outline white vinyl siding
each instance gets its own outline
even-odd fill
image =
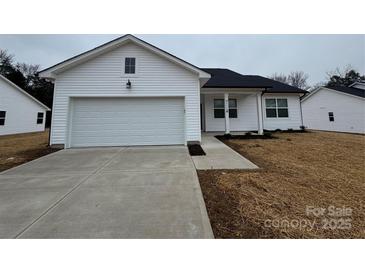
[[[198,75],[193,73],[170,61],[132,43],[126,44],[57,75],[55,83],[55,96],[53,110],[51,144],[65,144],[67,134],[68,114],[70,97],[80,97],[85,96],[94,97],[153,97],[176,96],[184,98],[185,106],[185,141],[201,141],[200,122],[200,112],[199,108],[200,96],[200,88]],[[125,57],[135,57],[138,73],[135,78],[124,75],[124,63]],[[132,87],[131,89],[126,89],[126,83],[130,79]]]
[[[45,127],[45,123],[46,111],[43,107],[30,98],[19,91],[11,85],[0,78],[0,111],[6,111],[5,122],[3,126],[0,126],[0,135],[16,134],[21,133],[35,132],[44,131]],[[37,118],[38,113],[43,113],[43,120],[41,124],[37,124]]]
[[[70,147],[100,146],[120,146],[143,145],[171,145],[184,144],[185,140],[184,131],[184,100],[180,98],[101,98],[97,99],[93,98],[76,98],[72,100],[72,117],[70,139]]]
[[[360,133],[365,133],[365,99],[358,97],[341,93],[337,91],[322,88],[302,102],[304,125],[311,129],[345,132]],[[335,120],[333,122],[329,120],[329,113],[332,112]]]

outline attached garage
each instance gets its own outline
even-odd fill
[[[120,98],[71,98],[71,106],[69,134],[69,147],[111,146],[157,145],[170,145],[185,144],[184,97],[164,97],[154,98],[143,97],[137,98],[126,97]]]
[[[66,148],[73,147],[113,146],[156,145],[185,145],[189,143],[197,143],[201,142],[200,117],[200,87],[206,83],[211,75],[203,70],[147,43],[131,35],[126,35],[60,63],[40,72],[41,77],[54,82],[54,97],[52,111],[52,122],[49,142],[51,146]]]

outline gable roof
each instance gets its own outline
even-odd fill
[[[334,92],[338,92],[342,93],[346,95],[353,96],[360,98],[365,98],[365,90],[360,89],[356,88],[348,87],[337,86],[335,87],[319,87],[314,90],[307,95],[303,97],[302,98],[302,102],[303,102],[315,94],[322,89],[325,89]]]
[[[47,106],[42,103],[25,91],[19,87],[11,81],[7,79],[7,78],[0,74],[0,79],[1,79],[8,84],[14,88],[18,91],[32,100],[42,107],[47,111],[50,111],[51,109],[47,107]]]
[[[140,39],[130,34],[127,34],[97,47],[63,61],[39,72],[40,77],[45,78],[54,79],[56,74],[93,58],[129,42],[132,42],[163,57],[168,59],[173,62],[193,72],[198,74],[200,78],[204,78],[209,79],[210,75],[204,71],[197,67],[167,52]]]
[[[267,89],[267,92],[280,93],[307,93],[308,91],[297,88],[271,79],[256,75],[243,75],[228,69],[212,68],[201,68],[205,71],[211,75],[211,77],[208,81],[202,88],[262,88]]]

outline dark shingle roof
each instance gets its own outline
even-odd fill
[[[364,98],[365,98],[365,90],[352,87],[334,86],[332,87],[326,87],[330,89],[331,89],[345,93],[352,95],[357,96]]]
[[[303,93],[307,93],[307,91],[285,84],[271,79],[256,75],[243,75],[228,69],[212,68],[200,68],[211,75],[211,77],[207,83],[202,88],[267,88],[267,92],[274,92]]]

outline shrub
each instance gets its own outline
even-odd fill
[[[272,138],[272,133],[270,132],[266,132],[265,131],[264,136],[268,138]]]
[[[251,132],[247,132],[246,131],[245,136],[251,136],[253,134]]]

